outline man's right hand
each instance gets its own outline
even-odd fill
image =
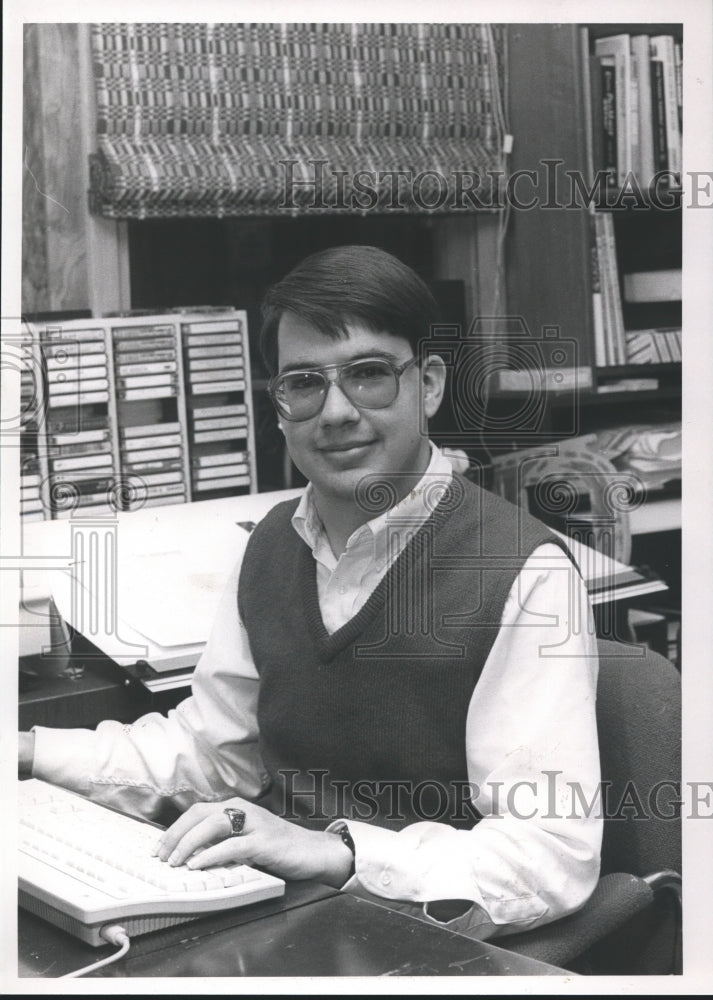
[[[18,773],[22,775],[31,773],[34,758],[35,736],[34,732],[20,732],[18,735]]]

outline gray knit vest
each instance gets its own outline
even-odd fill
[[[290,523],[297,501],[278,504],[257,527],[249,540],[240,574],[238,603],[260,679],[258,714],[261,754],[272,785],[262,803],[279,815],[318,829],[337,817],[361,820],[397,829],[417,819],[429,819],[469,828],[478,818],[469,804],[465,750],[466,715],[473,692],[499,628],[505,600],[524,562],[538,545],[559,540],[543,525],[518,508],[456,475],[449,489],[374,590],[359,612],[333,635],[326,632],[320,612],[314,558]]]

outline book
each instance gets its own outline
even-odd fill
[[[620,34],[595,39],[595,52],[597,56],[613,57],[615,68],[616,101],[617,155],[617,185],[623,185],[632,168],[631,121],[631,95],[632,91],[631,74],[631,51],[629,34]]]
[[[677,362],[682,359],[681,342],[681,328],[651,328],[630,330],[626,331],[626,348],[627,364],[662,364],[670,361]]]
[[[681,135],[678,125],[678,104],[676,78],[674,38],[669,35],[659,35],[650,37],[651,57],[655,60],[660,60],[662,64],[663,80],[663,92],[665,107],[665,118],[666,138],[668,149],[668,170],[677,175],[680,183],[681,166]]]
[[[110,433],[108,428],[100,428],[102,429],[83,430],[79,430],[73,433],[68,433],[50,434],[49,443],[60,446],[65,445],[79,444],[87,442],[102,442],[109,439]]]
[[[616,253],[614,223],[612,213],[602,213],[607,272],[604,278],[607,284],[610,296],[610,315],[612,324],[613,364],[621,365],[625,363],[625,348],[623,314]]]
[[[617,125],[616,70],[613,57],[604,56],[599,59],[600,73],[600,85],[598,89],[601,99],[599,122],[599,130],[601,150],[601,168],[606,172],[607,184],[616,185],[618,178]]]
[[[654,163],[652,96],[651,89],[650,40],[647,34],[633,36],[631,40],[632,66],[636,74],[638,91],[639,162],[637,172],[638,179],[642,189],[648,188],[656,171]]]
[[[661,60],[651,59],[650,65],[651,75],[652,130],[653,136],[653,150],[655,171],[668,171],[668,149],[666,123],[666,106],[664,90],[663,64]]]
[[[682,269],[660,269],[659,270],[624,274],[623,278],[624,296],[626,301],[630,303],[641,303],[681,301],[682,297]]]
[[[590,263],[592,294],[592,312],[595,354],[595,366],[604,367],[607,363],[607,358],[604,323],[603,300],[600,277],[599,257],[596,239],[596,220],[594,214],[590,214]]]

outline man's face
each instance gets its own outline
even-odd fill
[[[443,369],[439,359],[431,365],[413,365],[401,375],[398,395],[392,404],[382,409],[361,409],[351,403],[336,384],[331,384],[322,410],[317,416],[301,422],[281,421],[291,458],[323,501],[354,501],[356,487],[364,476],[371,474],[390,476],[400,498],[418,481],[428,464],[430,448],[425,433],[426,420],[436,412],[443,393]],[[281,317],[278,332],[279,372],[291,369],[317,369],[370,357],[383,357],[398,367],[413,357],[412,347],[405,339],[386,333],[375,333],[356,322],[347,325],[348,337],[335,340],[327,337],[309,323],[288,312]],[[403,474],[415,477],[408,480]]]

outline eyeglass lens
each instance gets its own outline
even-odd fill
[[[392,404],[398,392],[398,377],[392,366],[384,361],[374,359],[350,363],[337,372],[337,381],[341,390],[353,405],[366,408],[382,408]],[[275,399],[285,416],[294,420],[307,419],[317,414],[321,409],[328,389],[329,381],[324,373],[317,371],[288,373],[281,377],[276,387]]]

